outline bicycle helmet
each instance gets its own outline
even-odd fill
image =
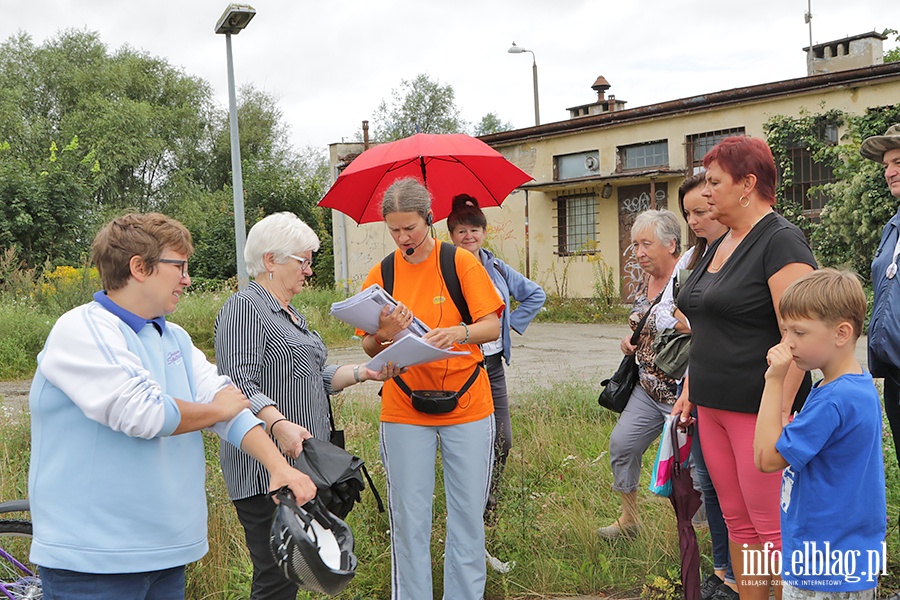
[[[270,547],[276,562],[286,577],[304,589],[333,595],[337,594],[354,578],[357,559],[353,552],[354,538],[348,525],[329,511],[315,498],[301,507],[296,504],[290,490],[285,486],[271,494],[279,501],[273,521],[270,536]]]

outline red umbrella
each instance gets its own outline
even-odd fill
[[[318,205],[339,210],[361,224],[381,220],[380,204],[383,193],[390,184],[403,177],[414,177],[425,183],[433,198],[434,221],[446,218],[450,211],[453,196],[464,193],[475,197],[482,207],[499,206],[513,189],[533,178],[510,162],[498,152],[480,140],[464,134],[426,134],[420,133],[397,141],[372,147],[361,154],[342,172]]]

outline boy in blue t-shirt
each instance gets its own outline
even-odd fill
[[[874,598],[879,574],[885,571],[886,498],[881,439],[882,424],[880,400],[870,374],[864,371],[855,356],[855,348],[866,314],[866,298],[858,279],[851,273],[822,268],[799,279],[785,290],[779,304],[783,340],[767,353],[768,369],[755,431],[754,452],[756,467],[764,473],[784,469],[781,498],[782,553],[780,570],[784,584],[783,600],[814,599],[836,596],[852,600]],[[791,403],[783,400],[784,379],[792,360],[803,370],[820,369],[825,377],[812,390],[803,408],[789,424],[783,426]]]

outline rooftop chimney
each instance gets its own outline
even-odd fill
[[[603,75],[599,76],[591,87],[597,92],[598,96],[598,103],[605,101],[605,91],[609,89],[611,86]]]
[[[887,37],[874,31],[812,46],[803,49],[807,56],[807,67],[808,75],[812,75],[863,68],[883,64],[883,42]]]
[[[618,102],[611,93],[607,99],[606,93],[611,87],[610,83],[602,75],[597,77],[591,88],[597,92],[597,100],[593,103],[567,108],[570,114],[570,118],[575,118],[589,115],[598,114],[624,109],[625,101],[619,100]]]

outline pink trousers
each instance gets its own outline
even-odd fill
[[[719,500],[731,541],[740,544],[763,544],[770,541],[775,549],[781,550],[780,519],[780,508],[781,472],[762,473],[755,468],[753,456],[753,441],[757,415],[703,407],[698,407],[698,417],[705,461]]]

